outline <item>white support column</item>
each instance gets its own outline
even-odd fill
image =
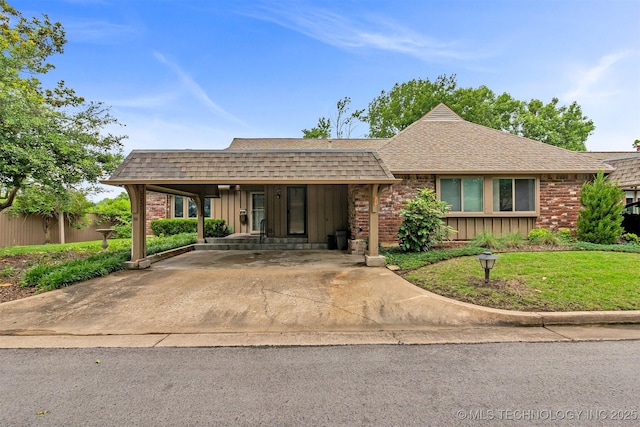
[[[143,184],[131,184],[125,186],[131,202],[132,222],[132,240],[131,261],[124,263],[128,269],[141,269],[150,267],[150,263],[146,258],[146,186]]]

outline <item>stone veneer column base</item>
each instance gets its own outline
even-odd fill
[[[142,259],[144,260],[132,261],[128,261],[124,263],[125,269],[132,270],[149,268],[151,265],[151,261],[146,259]]]
[[[385,267],[386,263],[386,259],[384,255],[373,256],[365,255],[365,262],[366,266],[373,267]]]

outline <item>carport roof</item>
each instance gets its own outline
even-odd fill
[[[310,184],[381,183],[393,183],[399,181],[391,173],[378,154],[373,150],[314,150],[133,150],[109,179],[101,182],[113,185],[136,184],[162,185],[173,184],[278,184],[287,183]]]

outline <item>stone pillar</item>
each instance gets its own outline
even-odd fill
[[[143,184],[131,184],[125,186],[131,202],[132,224],[132,238],[131,261],[125,263],[127,269],[140,269],[149,267],[150,263],[146,258],[146,186]]]

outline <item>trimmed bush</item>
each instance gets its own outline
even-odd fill
[[[151,221],[151,229],[155,236],[169,236],[186,233],[197,233],[197,219],[159,219]],[[228,235],[228,227],[227,227],[224,219],[205,219],[205,237],[223,237]]]

